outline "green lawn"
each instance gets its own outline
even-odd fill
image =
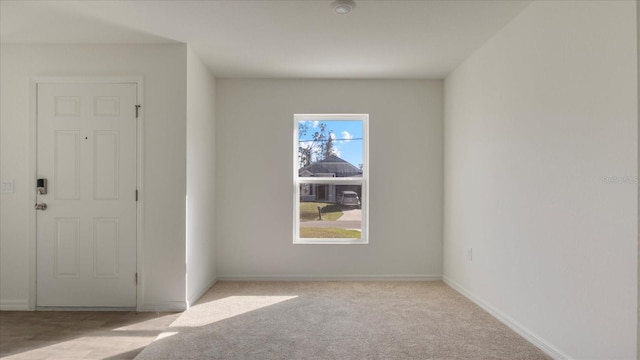
[[[339,205],[331,203],[313,202],[300,202],[300,221],[307,221],[318,220],[318,211],[317,207],[320,206],[322,207],[322,220],[334,221],[340,218],[343,214],[339,206]]]
[[[354,230],[348,230],[336,228],[327,228],[305,227],[300,227],[300,238],[340,238],[361,239],[361,232]]]

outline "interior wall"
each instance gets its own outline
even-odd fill
[[[214,237],[215,180],[215,79],[189,46],[187,52],[187,193],[186,236],[187,294],[188,305],[193,304],[215,281]]]
[[[186,47],[182,45],[54,46],[26,45],[2,45],[0,53],[0,75],[2,79],[0,91],[1,179],[14,179],[15,189],[14,193],[1,194],[0,243],[0,306],[4,309],[26,309],[29,303],[30,273],[34,267],[35,249],[30,248],[28,215],[34,209],[30,200],[35,174],[30,174],[30,123],[31,119],[30,78],[40,76],[99,76],[142,75],[144,79],[144,99],[140,99],[145,126],[144,141],[145,162],[144,185],[141,195],[143,200],[144,240],[140,246],[143,252],[141,264],[142,310],[177,310],[185,308],[185,245],[186,142]]]
[[[241,278],[440,278],[442,263],[442,105],[442,81],[278,80],[255,80],[217,79],[216,154],[216,263],[218,279]],[[293,245],[293,116],[297,113],[370,113],[370,243],[366,245]]]
[[[485,307],[557,358],[594,359],[636,359],[638,194],[635,176],[638,172],[638,138],[636,20],[636,1],[545,1],[533,3],[453,72],[445,81],[445,180],[444,273],[446,281]]]

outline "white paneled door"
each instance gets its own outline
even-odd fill
[[[136,307],[136,238],[137,234],[136,205],[136,130],[137,84],[129,83],[62,83],[50,84],[37,85],[37,168],[38,186],[45,185],[41,179],[46,179],[46,191],[38,190],[36,207],[37,217],[37,307]]]

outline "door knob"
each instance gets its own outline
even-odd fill
[[[43,211],[47,209],[47,204],[45,203],[38,203],[40,204],[35,204],[35,209],[38,210],[43,210]]]

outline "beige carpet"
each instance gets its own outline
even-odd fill
[[[464,297],[441,282],[219,282],[197,304],[184,313],[162,334],[135,359],[341,359],[550,359],[549,357]]]

